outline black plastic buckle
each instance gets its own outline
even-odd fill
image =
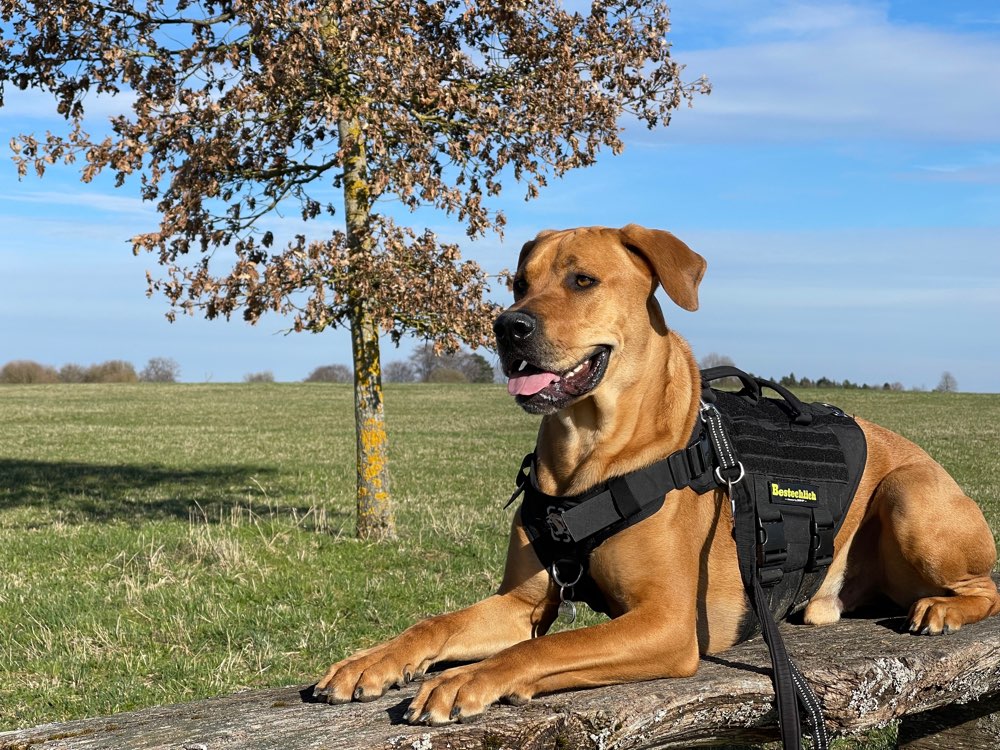
[[[818,520],[815,514],[810,522],[811,542],[806,570],[811,572],[830,566],[833,560],[835,531],[832,519],[823,518]]]
[[[769,522],[764,522],[758,519],[757,530],[759,561],[760,565],[779,565],[787,560],[787,543],[785,538],[783,521]]]
[[[787,543],[784,530],[784,524],[782,520],[771,521],[763,521],[758,517],[757,522],[757,538],[758,570],[761,584],[765,586],[773,585],[781,580],[783,576],[781,566],[787,559]]]

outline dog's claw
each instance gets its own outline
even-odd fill
[[[356,701],[362,701],[365,696],[363,688],[357,687],[354,692],[352,698]]]
[[[341,705],[349,703],[351,699],[343,699],[335,697],[328,689],[314,691],[314,698],[319,702],[325,703],[329,705]]]
[[[454,706],[451,710],[449,716],[450,720],[456,720],[460,719],[461,715],[461,708],[458,706]]]
[[[431,714],[430,711],[424,711],[420,716],[417,723],[424,724],[428,724],[431,718]]]

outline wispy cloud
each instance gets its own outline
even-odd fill
[[[940,182],[971,183],[1000,185],[1000,158],[999,160],[976,163],[958,163],[918,166],[906,174],[905,178],[928,181]]]
[[[151,204],[143,202],[140,198],[97,192],[89,186],[81,186],[80,190],[64,191],[38,190],[33,189],[9,193],[0,193],[0,202],[37,204],[47,208],[53,208],[58,206],[105,213],[139,215],[150,217],[157,215],[155,209]]]
[[[778,12],[764,12],[754,20],[744,15],[744,27],[721,46],[676,53],[694,77],[705,72],[713,81],[713,95],[698,99],[693,110],[678,113],[670,129],[672,139],[741,141],[824,140],[834,138],[865,138],[964,141],[1000,139],[1000,87],[1000,36],[891,23],[883,6],[812,2],[780,5]],[[756,3],[758,10],[775,8],[771,3]]]

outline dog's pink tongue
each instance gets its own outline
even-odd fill
[[[507,385],[509,394],[513,396],[523,395],[524,396],[531,396],[541,391],[560,378],[554,373],[546,372],[539,373],[521,376],[512,376],[509,380]]]

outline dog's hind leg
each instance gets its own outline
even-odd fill
[[[842,614],[856,609],[877,599],[880,592],[878,575],[873,575],[870,561],[877,560],[881,524],[877,518],[865,519],[851,538],[845,541],[843,549],[839,549],[820,587],[811,599],[804,612],[804,623],[811,625],[826,625],[838,622]]]
[[[881,524],[878,547],[882,570],[882,591],[900,606],[909,607],[909,630],[923,634],[946,634],[1000,612],[1000,596],[990,575],[996,560],[996,548],[991,532],[978,506],[962,492],[955,481],[934,460],[925,458],[893,469],[880,483],[874,499]]]

